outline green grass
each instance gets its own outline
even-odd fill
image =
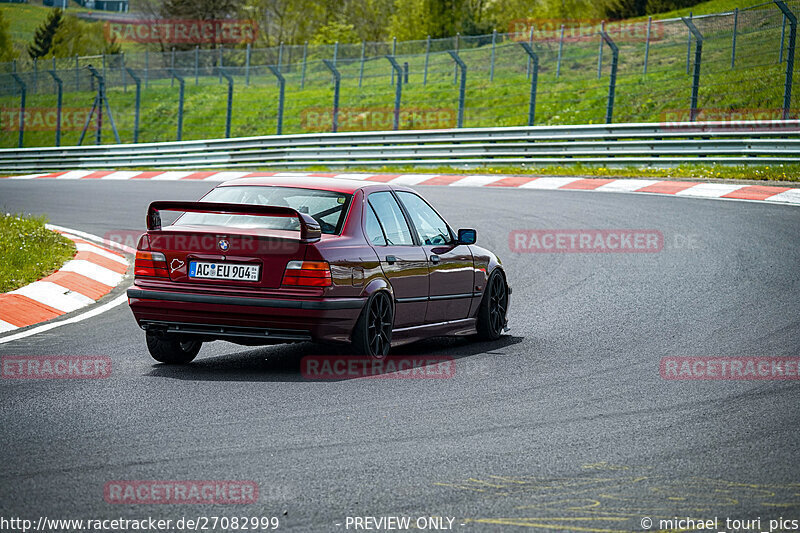
[[[75,254],[75,247],[70,240],[45,228],[45,217],[25,217],[21,215],[0,214],[0,272],[0,293],[8,292],[40,279],[58,269]]]
[[[785,63],[779,63],[780,15],[776,7],[773,22],[766,30],[751,18],[741,18],[735,69],[730,67],[730,16],[702,28],[706,31],[698,107],[713,111],[766,110],[776,118],[782,103]],[[650,49],[648,74],[642,75],[643,43],[637,39],[619,41],[620,55],[613,122],[671,122],[675,111],[687,114],[693,77],[686,75],[686,29],[682,22],[666,23],[664,37],[654,41]],[[541,42],[534,44],[540,60],[536,105],[536,125],[596,124],[605,122],[611,54],[605,49],[603,76],[597,78],[597,42],[593,40],[565,45],[560,73],[556,76],[557,43]],[[527,56],[517,43],[505,43],[497,48],[493,82],[490,78],[491,47],[462,48],[460,55],[468,65],[464,127],[522,126],[526,124],[530,86],[526,71]],[[232,137],[274,134],[277,126],[278,87],[275,78],[262,67],[251,72],[248,86],[243,73],[244,52],[230,52],[225,61],[234,78]],[[442,110],[452,118],[456,115],[459,85],[454,80],[452,59],[445,53],[432,54],[429,59],[427,83],[423,85],[424,53],[397,56],[400,63],[409,62],[410,82],[402,87],[402,110],[421,110],[425,117]],[[330,131],[330,121],[315,125],[303,120],[312,111],[331,108],[333,93],[331,75],[312,53],[305,76],[305,84],[301,88],[302,70],[298,63],[283,68],[287,83],[283,128],[284,134]],[[224,137],[228,87],[208,70],[202,70],[196,86],[191,61],[181,65],[186,81],[182,139],[186,140]],[[363,81],[359,87],[359,61],[340,60],[338,66],[342,76],[340,109],[381,110],[383,121],[362,129],[389,129],[395,89],[391,83],[389,62],[382,58],[365,62]],[[163,64],[151,54],[149,84],[143,86],[139,142],[173,141],[177,132],[178,84],[169,80]],[[133,141],[134,85],[129,78],[124,89],[119,68],[107,65],[108,98],[123,143]],[[64,108],[87,112],[95,98],[84,72],[77,92],[73,70],[58,70],[65,83]],[[0,105],[5,111],[0,119],[0,147],[16,147],[17,134],[10,122],[20,101],[16,97],[0,97]],[[724,176],[795,180],[796,168],[782,178],[783,168],[740,167],[730,170],[714,170]],[[25,135],[25,146],[53,146],[54,127],[37,125],[33,115]],[[46,94],[28,91],[28,109],[54,109],[55,91],[47,88]],[[754,2],[712,0],[693,8],[694,12],[725,11]],[[62,145],[76,145],[86,117],[80,115],[63,132]],[[800,68],[795,68],[792,114],[796,115]],[[426,129],[431,126],[405,119],[400,129]],[[106,116],[102,142],[110,144],[113,140]],[[598,168],[584,165],[592,175],[605,175]],[[83,144],[95,143],[92,129]],[[129,64],[143,74],[132,54]],[[692,172],[705,172],[706,166],[691,166]],[[439,123],[432,127],[453,127],[455,123]]]

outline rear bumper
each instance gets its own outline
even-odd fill
[[[139,326],[145,329],[158,329],[174,332],[202,335],[208,338],[226,339],[231,337],[278,341],[309,340],[340,342],[348,342],[366,298],[290,299],[264,298],[203,294],[147,289],[136,287],[127,291],[130,306]]]

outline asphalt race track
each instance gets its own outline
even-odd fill
[[[360,379],[317,381],[303,379],[298,370],[303,355],[332,353],[330,348],[309,344],[251,349],[220,342],[205,345],[193,365],[182,368],[154,364],[126,304],[87,320],[0,345],[0,355],[105,355],[114,362],[111,378],[94,380],[0,380],[0,515],[28,518],[195,518],[199,516],[278,516],[281,531],[345,531],[347,516],[451,516],[455,531],[642,531],[642,518],[720,518],[757,519],[779,518],[800,520],[800,388],[797,381],[673,381],[660,377],[660,360],[670,356],[800,356],[800,211],[797,207],[744,202],[591,192],[418,187],[454,227],[477,227],[479,244],[500,254],[513,288],[509,334],[494,344],[440,338],[395,350],[400,354],[454,356],[456,372],[450,379]],[[0,208],[7,212],[44,213],[52,223],[102,236],[110,232],[143,229],[147,204],[156,199],[194,200],[215,184],[202,182],[0,181]],[[106,503],[103,486],[112,480],[253,480],[259,487],[258,503],[247,505],[131,505]],[[508,242],[512,230],[535,229],[654,229],[663,232],[664,248],[658,253],[512,253]],[[102,301],[121,294],[127,282]]]

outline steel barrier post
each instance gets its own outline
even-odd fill
[[[648,22],[646,34],[645,52],[644,56],[643,75],[646,76],[647,74],[651,36],[652,22],[652,16],[648,17]]]
[[[782,12],[790,24],[789,40],[787,54],[787,60],[785,80],[783,107],[783,116],[784,120],[789,119],[790,112],[794,62],[795,58],[795,49],[797,30],[797,19],[793,12],[791,11],[783,0],[775,0],[775,3]]]
[[[57,89],[57,104],[56,127],[55,145],[58,147],[61,143],[62,108],[63,98],[63,81],[58,77],[55,69],[49,71],[49,73],[55,82]]]
[[[284,109],[285,85],[285,79],[280,70],[272,66],[268,66],[271,72],[277,77],[279,84],[279,98],[277,118],[277,129],[276,134],[281,135],[282,133],[282,129]]]
[[[366,41],[362,40],[361,52],[360,59],[359,78],[358,87],[361,88],[362,86],[363,75],[364,71],[365,55]]]
[[[228,81],[227,100],[226,120],[225,131],[225,138],[230,138],[231,123],[232,115],[233,86],[234,83],[233,78],[220,67],[218,67],[220,74]]]
[[[560,76],[560,74],[563,52],[564,38],[565,26],[566,25],[562,24],[560,33],[558,53],[557,57],[556,76],[557,80]]]
[[[530,45],[525,42],[518,43],[521,45],[531,60],[532,66],[532,71],[530,89],[528,117],[527,126],[534,126],[535,116],[536,94],[537,90],[539,58]]]
[[[334,93],[333,102],[332,125],[332,132],[335,133],[338,131],[338,120],[339,104],[340,88],[341,76],[335,65],[330,61],[326,59],[321,60],[329,70],[333,73],[334,79]]]
[[[305,89],[304,88],[306,73],[307,61],[308,41],[305,41],[303,49],[302,67],[301,78],[301,89]]]
[[[24,138],[25,112],[26,108],[26,98],[27,86],[17,73],[12,73],[13,78],[19,87],[21,93],[20,108],[18,120],[19,124],[18,137],[18,147],[23,148]]]
[[[400,109],[402,94],[402,84],[403,86],[402,77],[402,69],[393,56],[385,55],[386,59],[390,62],[397,75],[393,115],[393,129],[398,131],[399,127]]]
[[[491,51],[490,74],[490,81],[493,81],[494,77],[495,66],[496,48],[496,43],[497,31],[495,28],[492,33],[492,46]]]
[[[426,41],[426,48],[424,66],[423,86],[427,85],[428,70],[431,39],[431,35],[428,35]]]
[[[458,109],[457,128],[463,128],[466,85],[467,66],[459,56],[456,51],[448,51],[449,55],[453,58],[457,68],[461,68],[461,80],[459,94],[459,104]]]
[[[179,102],[178,113],[177,136],[177,141],[181,141],[182,139],[183,118],[184,104],[184,79],[180,76],[177,73],[174,69],[170,69],[170,71],[172,78],[177,79],[179,83]],[[222,75],[220,66],[218,70],[220,73],[220,79]]]
[[[133,79],[136,86],[135,97],[135,108],[133,140],[134,143],[138,143],[140,116],[141,90],[141,80],[131,68],[126,67],[129,76]]]
[[[613,114],[615,98],[615,93],[617,73],[619,53],[619,49],[617,46],[604,30],[601,34],[603,41],[608,44],[612,51],[612,60],[606,115],[606,124],[611,124],[613,120]]]
[[[735,69],[736,45],[738,25],[738,19],[739,9],[735,7],[734,14],[734,20],[732,40],[731,63],[731,69]]]
[[[682,17],[683,22],[687,25],[696,42],[695,49],[695,61],[692,88],[692,92],[690,104],[690,121],[696,121],[698,99],[700,80],[701,65],[703,42],[703,36],[694,24],[690,18]]]
[[[607,35],[605,35],[605,21],[601,21],[600,40],[598,52],[597,75],[597,79],[601,79],[602,75],[603,52],[604,46],[604,42]]]

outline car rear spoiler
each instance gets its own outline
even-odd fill
[[[247,204],[203,202],[169,201],[155,201],[150,204],[147,215],[147,230],[160,230],[162,226],[160,211],[168,211],[246,215],[285,217],[298,218],[300,225],[300,240],[306,243],[317,242],[321,237],[321,229],[319,223],[309,215],[288,207]]]

